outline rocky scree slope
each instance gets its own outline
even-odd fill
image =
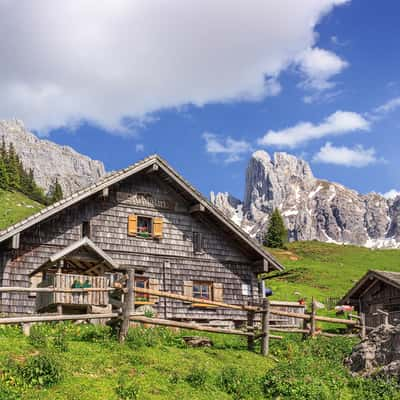
[[[105,174],[105,169],[103,163],[92,159],[75,151],[71,147],[58,145],[48,140],[42,140],[27,130],[22,122],[18,120],[12,120],[8,121],[0,120],[0,140],[4,137],[6,144],[13,143],[14,147],[26,169],[33,169],[35,182],[47,192],[51,191],[56,177],[62,188],[64,196],[70,195],[77,190],[92,184]]]
[[[371,247],[386,247],[391,248],[400,247],[400,196],[393,200],[389,200],[378,194],[372,193],[364,195],[339,184],[316,178],[307,162],[286,153],[275,153],[272,159],[266,151],[255,151],[250,160],[246,172],[245,195],[243,202],[226,193],[211,193],[211,201],[236,223],[252,236],[261,240],[266,229],[270,215],[276,207],[280,210],[285,221],[290,240],[317,240],[327,242],[353,244]]]

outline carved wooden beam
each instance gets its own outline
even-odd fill
[[[263,260],[258,260],[252,263],[253,268],[255,268],[257,273],[264,273],[269,272],[269,264],[267,260],[265,259],[261,259]]]
[[[103,198],[107,198],[109,196],[110,190],[109,192],[109,187],[107,187],[103,189],[101,193],[101,195]]]
[[[18,233],[13,236],[12,235],[11,242],[11,249],[19,249],[20,245],[20,233]]]
[[[190,213],[201,212],[205,212],[205,206],[199,203],[197,204],[196,204],[190,207],[189,210]]]
[[[155,172],[159,170],[159,168],[158,164],[152,164],[146,171],[146,173],[149,173],[147,174]]]

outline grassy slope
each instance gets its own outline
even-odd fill
[[[374,269],[400,271],[400,250],[374,250],[353,246],[344,246],[311,241],[290,243],[287,250],[268,249],[285,265],[288,274],[270,280],[269,285],[274,291],[275,299],[297,300],[299,296],[295,292],[301,293],[300,297],[305,297],[309,299],[313,296],[322,302],[328,297],[342,297],[367,270]]]
[[[21,220],[38,211],[44,207],[44,206],[32,200],[31,200],[21,193],[5,191],[0,189],[0,230]]]
[[[55,355],[63,369],[63,380],[51,388],[27,388],[21,399],[28,400],[95,400],[99,399],[117,400],[116,388],[120,377],[125,377],[140,388],[140,399],[145,400],[172,399],[180,400],[191,399],[196,400],[221,399],[233,399],[215,384],[215,378],[224,367],[237,366],[244,374],[250,372],[255,377],[262,377],[273,364],[273,360],[262,358],[258,355],[247,351],[245,339],[228,337],[224,335],[211,336],[217,345],[211,349],[182,347],[180,337],[175,337],[176,344],[162,338],[160,343],[143,343],[138,347],[132,347],[132,342],[121,345],[114,339],[80,339],[78,330],[84,331],[89,326],[71,327],[71,334],[75,340],[68,340],[68,351]],[[2,335],[0,327],[0,375],[10,359],[22,364],[28,357],[46,351],[36,347],[24,337],[17,333]],[[207,382],[200,387],[193,387],[186,378],[192,372],[197,369],[206,370],[208,374]],[[190,335],[194,332],[186,332]]]

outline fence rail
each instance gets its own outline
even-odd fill
[[[317,315],[316,301],[313,298],[311,313],[298,313],[273,309],[269,300],[264,298],[262,306],[231,304],[209,300],[196,298],[170,292],[134,287],[134,271],[130,270],[127,278],[126,287],[122,289],[123,296],[121,312],[113,312],[101,314],[77,314],[69,315],[63,314],[43,315],[39,314],[19,317],[12,317],[0,318],[0,324],[10,324],[54,321],[104,319],[118,318],[122,321],[119,336],[121,342],[125,340],[127,334],[130,321],[165,326],[236,335],[247,337],[249,350],[253,350],[255,340],[261,339],[261,353],[266,356],[269,351],[269,339],[279,339],[283,337],[276,335],[271,335],[270,332],[276,332],[299,333],[312,337],[319,335],[331,337],[335,335],[315,329],[317,321],[341,324],[361,330],[361,337],[365,337],[365,316],[351,316],[352,319],[341,319]],[[190,303],[199,303],[216,307],[243,311],[247,312],[247,331],[212,327],[195,323],[145,317],[143,314],[134,313],[134,293],[145,294],[152,296],[168,298]],[[121,289],[111,288],[54,288],[50,287],[42,288],[0,287],[0,293],[19,292],[48,292],[52,293],[63,292],[71,293],[94,292],[109,292]],[[305,323],[303,329],[293,329],[275,328],[270,325],[270,315],[275,315],[295,318],[311,322],[308,328]],[[262,326],[260,333],[256,330],[254,322],[256,313],[261,313]]]

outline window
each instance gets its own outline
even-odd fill
[[[91,228],[90,221],[83,221],[82,223],[81,230],[81,234],[82,238],[85,237],[90,238],[91,234]]]
[[[146,217],[138,216],[137,223],[137,232],[140,236],[141,234],[144,236],[150,236],[152,232],[152,219],[148,217]]]
[[[164,226],[163,218],[159,217],[153,217],[140,216],[133,214],[128,216],[128,236],[135,236],[147,238],[161,239],[163,235],[163,224]]]
[[[212,285],[211,283],[203,282],[193,282],[193,297],[196,298],[200,299],[211,300],[211,291]]]
[[[149,287],[149,279],[145,277],[135,277],[135,287],[138,288],[148,289]],[[135,303],[142,302],[149,302],[149,294],[145,293],[136,293],[135,296]]]
[[[194,253],[203,253],[204,251],[204,238],[202,233],[200,232],[193,232],[193,249]]]

